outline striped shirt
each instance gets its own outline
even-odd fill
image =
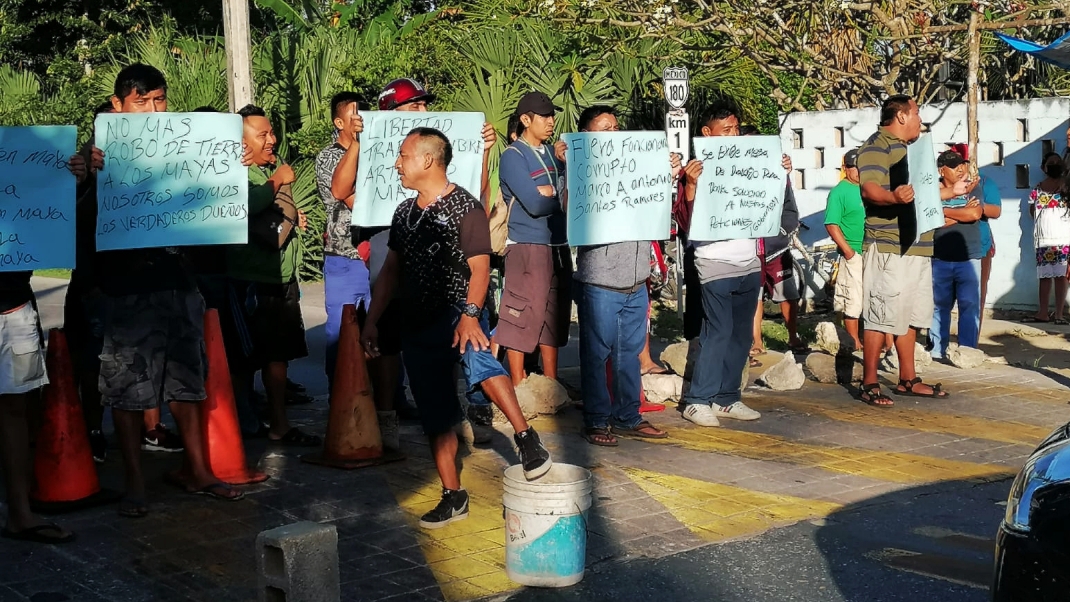
[[[918,242],[914,243],[917,227],[914,204],[878,205],[865,201],[863,196],[866,215],[864,245],[876,244],[878,252],[929,257],[933,256],[933,232],[923,233]],[[881,126],[860,148],[858,162],[860,183],[863,189],[868,182],[876,183],[886,190],[893,191],[898,187],[909,183],[906,144]]]

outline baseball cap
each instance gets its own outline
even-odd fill
[[[858,149],[854,149],[847,151],[843,157],[844,167],[857,167],[858,155]]]
[[[959,153],[953,150],[947,150],[940,154],[937,160],[938,167],[943,168],[945,167],[950,168],[955,168],[965,163],[966,161]]]
[[[543,116],[549,116],[563,109],[554,105],[549,96],[542,92],[534,91],[526,94],[520,99],[515,114],[520,115],[532,113]]]

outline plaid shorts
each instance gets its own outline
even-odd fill
[[[205,386],[206,366],[203,329],[204,302],[198,291],[178,291],[171,290],[118,297],[107,297],[99,383],[103,404],[120,410],[135,411],[157,408],[165,401],[198,402],[206,398]]]

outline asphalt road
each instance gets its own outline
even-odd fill
[[[589,567],[583,582],[571,588],[556,590],[528,589],[503,598],[512,601],[648,600],[722,602],[982,602],[989,599],[988,587],[992,570],[994,538],[1010,481],[982,484],[957,481],[902,491],[847,507],[830,517],[769,531],[747,540],[711,545],[659,559],[611,561]]]

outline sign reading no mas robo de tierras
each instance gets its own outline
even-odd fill
[[[779,234],[785,192],[786,174],[782,166],[781,141],[777,136],[744,136],[740,137],[701,137],[694,140],[696,159],[703,161],[703,171],[699,179],[689,236],[692,241],[714,241],[768,237]]]
[[[76,182],[68,167],[68,159],[76,146],[77,130],[72,126],[37,126],[33,127],[0,127],[0,272],[73,267],[75,262],[75,208]]]
[[[97,176],[98,212],[96,239],[98,250],[217,244],[245,244],[248,236],[248,168],[242,165],[242,118],[233,114],[191,113],[100,114],[95,121],[95,145],[104,152],[104,168]]]
[[[402,201],[416,196],[416,192],[402,187],[395,166],[402,142],[415,127],[427,127],[439,130],[450,140],[453,152],[452,160],[447,169],[448,179],[478,198],[480,193],[484,144],[482,134],[485,114],[476,112],[448,112],[360,111],[365,127],[360,136],[360,146],[352,219],[352,225],[368,227],[390,226],[396,208]]]
[[[566,134],[562,138],[567,146],[566,161],[568,189],[567,232],[569,243],[574,246],[587,246],[629,241],[663,240],[670,237],[671,189],[672,183],[668,143],[664,132],[599,132]]]

